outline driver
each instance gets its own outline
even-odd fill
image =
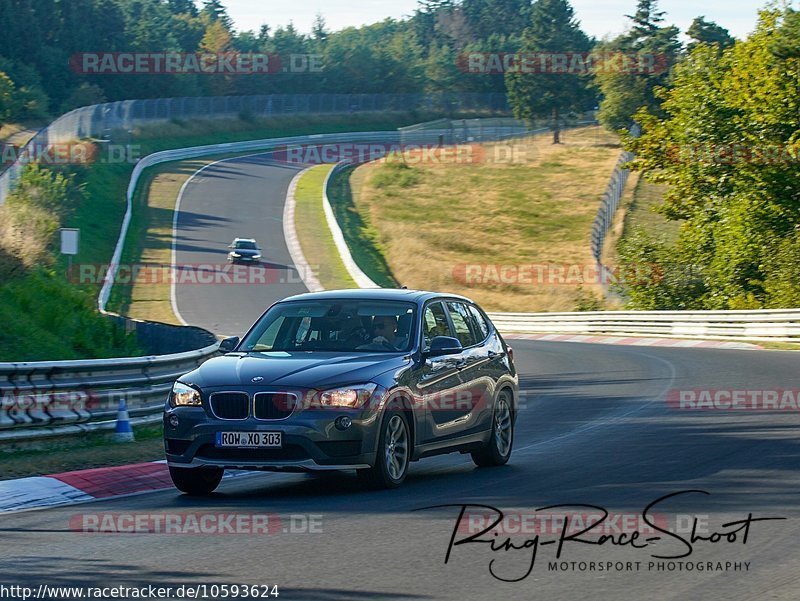
[[[375,316],[372,321],[373,343],[386,343],[395,347],[396,340],[396,333],[398,322],[397,317],[391,316]]]

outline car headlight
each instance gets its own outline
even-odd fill
[[[235,252],[231,252],[230,255],[232,257],[236,258],[240,258],[241,256],[240,254]]]
[[[252,257],[254,259],[260,259],[261,257],[261,255],[259,254],[257,254]]]
[[[195,389],[180,382],[176,382],[173,387],[170,397],[170,403],[173,407],[184,406],[201,406],[202,403],[200,393]]]
[[[322,391],[318,396],[321,407],[332,407],[359,408],[364,406],[370,399],[379,387],[374,383],[368,383],[360,385],[350,386]]]

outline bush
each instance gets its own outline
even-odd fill
[[[392,186],[397,186],[403,188],[408,188],[417,184],[419,180],[419,174],[405,163],[398,159],[380,165],[372,178],[372,184],[379,189],[383,189]]]

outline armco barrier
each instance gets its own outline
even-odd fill
[[[717,311],[652,311],[630,312],[619,311],[572,313],[494,313],[489,316],[502,333],[613,334],[625,336],[671,337],[762,342],[800,342],[800,309],[794,310]]]
[[[283,94],[244,96],[194,97],[127,100],[81,107],[63,115],[38,132],[19,153],[20,158],[6,169],[0,164],[0,204],[2,204],[20,176],[25,164],[34,156],[52,144],[69,142],[90,137],[108,139],[116,132],[129,130],[135,127],[177,119],[182,120],[195,119],[236,118],[244,114],[262,118],[290,115],[371,113],[376,112],[405,112],[413,110],[444,113],[470,112],[509,113],[507,97],[505,93],[433,93],[411,94],[318,94]]]
[[[0,363],[0,442],[11,442],[113,427],[120,399],[125,399],[131,416],[142,421],[157,421],[173,383],[181,375],[193,369],[218,352],[218,342],[201,349],[175,354],[119,359],[14,363]]]

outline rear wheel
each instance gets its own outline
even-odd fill
[[[409,425],[405,413],[398,411],[389,411],[384,417],[381,428],[375,467],[359,470],[357,475],[363,484],[370,488],[395,488],[401,485],[407,475],[411,451],[411,443]]]
[[[220,468],[180,468],[169,466],[169,472],[173,483],[177,489],[187,494],[197,496],[207,495],[213,492],[218,486],[224,473],[224,469]]]
[[[495,405],[491,437],[487,445],[480,450],[472,452],[471,456],[475,464],[480,467],[486,467],[503,465],[508,462],[512,450],[514,427],[513,416],[511,410],[510,394],[504,391],[500,395]]]

